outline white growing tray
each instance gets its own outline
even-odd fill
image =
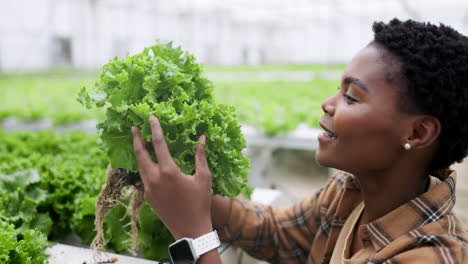
[[[46,249],[45,253],[49,256],[48,260],[50,264],[83,264],[106,263],[131,264],[154,264],[159,262],[147,260],[140,258],[132,257],[118,254],[110,253],[102,253],[99,259],[94,259],[94,251],[90,250],[90,249],[67,245],[62,244],[58,244],[50,248]]]

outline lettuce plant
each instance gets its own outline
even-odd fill
[[[174,48],[170,42],[145,48],[143,52],[123,59],[115,58],[104,66],[92,92],[82,89],[78,97],[80,102],[89,108],[94,106],[106,108],[106,119],[98,125],[102,147],[108,155],[112,168],[121,168],[131,172],[137,172],[137,162],[133,152],[131,126],[139,126],[144,140],[151,143],[151,133],[148,118],[150,114],[155,114],[160,121],[168,146],[175,161],[185,174],[194,173],[194,154],[198,137],[203,134],[207,135],[206,151],[212,177],[213,193],[228,196],[237,196],[247,185],[247,172],[249,163],[242,153],[242,149],[246,146],[245,140],[241,133],[234,108],[226,105],[215,103],[213,99],[213,84],[202,76],[202,66],[196,63],[194,57],[178,48]],[[155,162],[154,151],[149,146],[148,151],[152,152]]]
[[[115,58],[104,66],[92,92],[82,89],[78,96],[77,100],[90,109],[93,106],[106,108],[106,119],[98,125],[102,149],[106,152],[110,162],[110,167],[107,171],[107,182],[97,199],[95,223],[97,234],[91,245],[92,249],[103,250],[105,243],[103,224],[105,216],[113,208],[120,204],[125,186],[130,186],[130,199],[128,207],[130,218],[132,250],[134,254],[138,244],[138,219],[143,202],[143,185],[139,177],[136,157],[133,152],[132,126],[138,126],[154,161],[158,162],[151,144],[151,131],[148,118],[154,113],[158,118],[164,131],[166,141],[175,162],[184,173],[190,175],[195,172],[194,157],[198,137],[206,135],[206,153],[212,177],[212,193],[234,197],[241,193],[249,194],[250,189],[247,185],[248,159],[241,153],[246,144],[236,117],[234,107],[215,103],[213,99],[213,84],[202,76],[202,66],[196,63],[194,57],[180,48],[174,48],[170,42],[146,48],[141,53],[122,59]]]

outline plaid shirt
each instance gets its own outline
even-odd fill
[[[359,183],[353,175],[339,171],[326,186],[316,193],[308,197],[298,204],[287,208],[274,208],[254,202],[241,199],[233,199],[228,223],[217,231],[221,239],[241,248],[254,257],[274,263],[329,263],[339,234],[347,218],[355,207],[362,201]],[[437,176],[443,181],[429,191],[410,201],[384,216],[366,225],[362,226],[359,230],[364,245],[372,245],[376,253],[364,259],[359,259],[356,263],[468,263],[468,233],[462,221],[457,218],[452,210],[455,202],[455,192],[456,172],[447,170],[444,175]]]

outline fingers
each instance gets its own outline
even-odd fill
[[[161,172],[161,175],[172,175],[177,174],[179,170],[172,157],[165,141],[164,134],[159,121],[154,115],[150,115],[150,121],[152,133],[152,140],[155,153],[157,157]]]
[[[133,141],[134,152],[138,162],[139,171],[144,173],[140,174],[145,174],[153,164],[153,163],[149,154],[145,148],[144,146],[144,142],[139,131],[137,127],[132,127]]]
[[[200,180],[211,182],[211,175],[208,166],[207,158],[206,157],[205,150],[206,136],[202,135],[199,139],[200,144],[198,144],[196,149],[195,156],[195,173]]]

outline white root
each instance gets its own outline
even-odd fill
[[[110,166],[107,170],[107,181],[98,197],[96,204],[95,229],[97,233],[91,244],[91,249],[98,251],[103,251],[106,244],[105,236],[104,235],[103,224],[105,216],[111,209],[117,206],[120,202],[122,190],[127,184],[126,179],[126,172],[122,169],[111,169]]]
[[[130,210],[131,218],[131,252],[135,257],[137,253],[136,251],[138,247],[138,223],[140,210],[144,200],[144,195],[143,186],[144,185],[140,184],[142,186],[134,186],[131,194],[129,212]]]

